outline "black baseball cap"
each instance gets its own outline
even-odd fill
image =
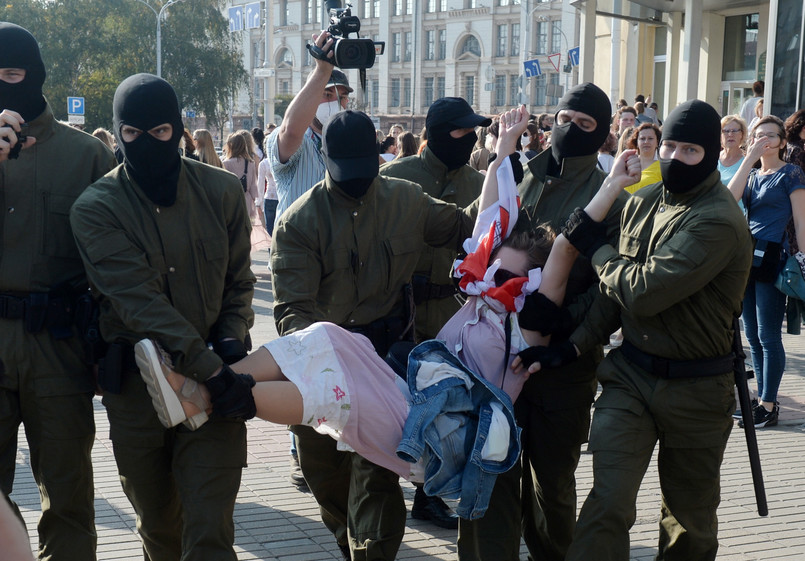
[[[350,86],[346,75],[341,70],[333,69],[329,80],[325,87],[326,88],[337,86],[344,86],[349,93],[355,91]]]
[[[340,182],[360,178],[376,177],[379,172],[379,160],[376,135],[374,124],[366,114],[359,111],[347,110],[336,113],[323,128],[322,152],[325,159],[326,169],[335,182]]]
[[[485,117],[474,112],[470,105],[463,98],[455,97],[445,97],[436,100],[429,108],[426,119],[426,128],[431,129],[445,124],[453,127],[453,129],[468,128],[473,128],[479,126],[490,126],[492,123],[492,119]]]

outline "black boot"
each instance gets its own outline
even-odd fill
[[[458,517],[442,499],[438,497],[431,497],[426,494],[421,486],[417,485],[412,510],[412,518],[422,520],[428,520],[437,526],[447,529],[458,529]]]

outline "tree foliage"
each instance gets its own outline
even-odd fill
[[[88,131],[100,126],[110,128],[112,120],[112,100],[117,85],[128,76],[141,72],[156,73],[156,15],[138,0],[5,0],[0,6],[0,21],[9,21],[27,28],[38,40],[48,75],[44,89],[58,119],[67,119],[66,97],[81,96],[85,98],[85,120]],[[172,5],[163,12],[162,31],[162,76],[175,87],[182,108],[191,109],[215,122],[225,121],[229,100],[248,77],[242,62],[242,53],[228,30],[228,23],[221,11],[225,0],[185,0]],[[148,0],[158,13],[167,0]]]

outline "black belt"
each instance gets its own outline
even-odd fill
[[[75,318],[75,310],[76,296],[60,292],[43,292],[15,293],[0,293],[0,318],[24,321],[26,330],[31,333],[36,333],[45,328],[51,330],[56,338],[64,338],[72,335],[71,327]]]
[[[415,275],[412,280],[414,299],[415,303],[420,303],[428,300],[437,299],[443,299],[452,296],[458,291],[454,284],[437,284],[429,282],[426,277],[419,275]]]
[[[733,353],[723,356],[709,359],[691,360],[679,360],[667,359],[648,354],[638,349],[628,341],[624,340],[620,348],[624,356],[631,362],[642,369],[664,379],[707,377],[732,372],[734,357]]]
[[[15,296],[8,294],[0,294],[0,318],[7,319],[21,319],[25,316],[26,302],[25,298]]]

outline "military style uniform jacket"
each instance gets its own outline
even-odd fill
[[[732,196],[721,183],[718,172],[713,172],[705,181],[687,193],[673,194],[664,189],[661,183],[641,189],[629,199],[621,215],[621,233],[617,246],[603,246],[593,255],[592,263],[600,278],[603,296],[592,308],[589,317],[571,337],[580,349],[588,349],[622,323],[624,339],[645,353],[673,360],[694,360],[720,357],[731,353],[733,317],[739,313],[751,263],[752,243],[746,222]]]
[[[328,173],[325,179],[295,201],[278,221],[272,248],[272,279],[275,300],[274,313],[278,331],[282,335],[304,328],[317,321],[329,321],[347,328],[363,326],[402,309],[402,287],[409,282],[418,262],[423,244],[457,250],[472,230],[473,220],[468,214],[455,206],[429,197],[415,183],[378,176],[361,199],[350,198],[334,185]]]
[[[48,104],[43,113],[30,122],[26,134],[36,138],[36,143],[20,153],[19,159],[4,161],[0,166],[0,292],[46,292],[56,287],[86,290],[86,275],[74,241],[69,221],[69,209],[78,196],[91,184],[117,165],[113,154],[101,141],[55,120],[51,109]]]
[[[519,187],[522,213],[528,215],[529,221],[518,222],[518,228],[526,226],[531,227],[547,222],[558,233],[570,215],[577,207],[584,208],[598,191],[606,176],[597,166],[597,154],[579,157],[565,158],[558,178],[547,174],[551,150],[545,150],[529,161],[525,171],[525,176]],[[568,391],[570,385],[579,384],[578,399],[590,401],[588,386],[593,383],[595,368],[603,357],[603,347],[594,345],[575,362],[562,367],[560,372],[548,372],[541,376],[531,376],[523,390],[526,395],[533,393],[541,394],[546,401],[557,400],[567,403],[577,393]],[[564,305],[570,309],[573,316],[580,324],[597,294],[597,279],[588,259],[580,255],[575,261],[568,280]],[[613,244],[617,239],[619,215],[628,195],[623,193],[617,200],[607,216],[607,235]]]
[[[419,184],[424,192],[432,197],[467,209],[474,221],[477,214],[478,202],[484,180],[484,175],[466,165],[450,172],[427,146],[421,154],[392,161],[381,167],[381,175],[399,178]],[[417,324],[418,340],[434,338],[438,332],[460,307],[459,301],[453,295],[441,298],[435,298],[424,301],[417,306]],[[414,274],[427,278],[429,283],[448,288],[454,286],[451,276],[452,265],[456,257],[455,248],[435,248],[424,245]]]
[[[183,158],[175,205],[162,208],[149,200],[127,173],[123,164],[87,189],[72,208],[71,219],[76,238],[93,290],[100,298],[102,335],[106,341],[134,343],[145,337],[154,338],[170,351],[177,371],[201,381],[210,376],[223,362],[207,347],[206,340],[232,337],[243,342],[253,322],[252,300],[255,278],[250,269],[250,225],[241,186],[237,178],[226,171]]]

